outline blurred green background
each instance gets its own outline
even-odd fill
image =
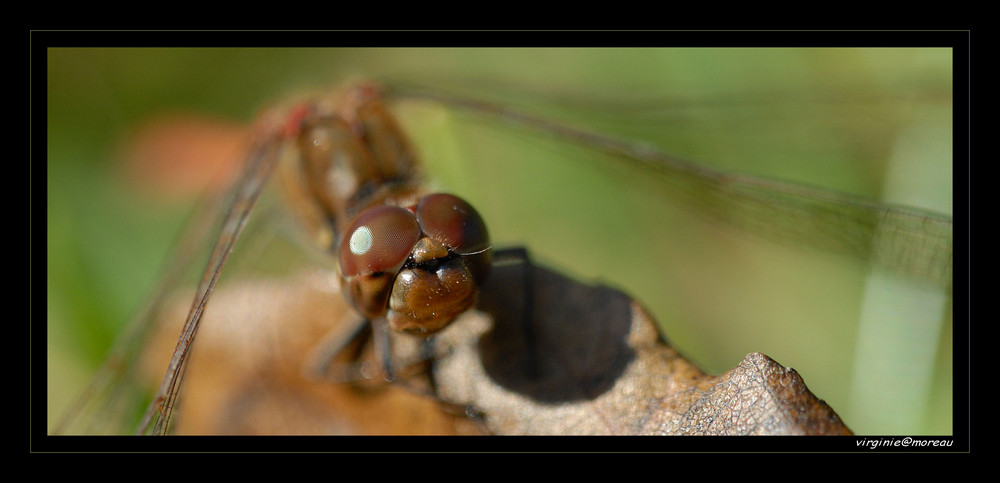
[[[138,124],[167,112],[197,112],[248,124],[262,108],[300,90],[337,85],[348,79],[371,78],[494,99],[602,133],[639,140],[708,165],[951,213],[951,51],[944,49],[141,49],[50,49],[48,60],[48,378],[50,423],[99,365],[112,340],[154,281],[193,201],[157,198],[127,178],[119,159],[121,139]],[[943,307],[932,304],[915,318],[871,315],[872,307],[908,300],[897,286],[874,293],[867,260],[816,251],[798,243],[778,244],[708,220],[665,195],[661,180],[593,151],[487,118],[455,113],[432,103],[407,103],[398,110],[425,156],[428,176],[440,187],[469,198],[483,214],[498,245],[524,244],[538,261],[586,281],[595,280],[625,289],[654,312],[671,343],[709,373],[732,369],[748,352],[761,352],[800,372],[813,393],[829,403],[856,433],[951,434],[952,339],[950,288],[943,293]]]

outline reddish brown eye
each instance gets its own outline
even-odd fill
[[[478,286],[488,274],[491,256],[488,236],[484,222],[475,210],[463,200],[452,195],[436,194],[423,197],[416,207],[404,208],[385,205],[368,209],[356,218],[344,233],[340,248],[341,273],[348,299],[365,317],[373,318],[385,315],[391,327],[397,330],[431,333],[442,329],[474,303]]]
[[[416,214],[420,227],[426,235],[440,242],[458,254],[468,254],[483,251],[489,247],[489,236],[484,222],[476,210],[461,198],[447,194],[432,194],[421,199],[417,207]]]
[[[368,209],[356,218],[350,227],[344,234],[339,253],[342,276],[349,277],[380,272],[391,272],[393,277],[406,260],[421,235],[420,228],[413,214],[400,207],[384,205]]]

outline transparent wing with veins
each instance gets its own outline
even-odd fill
[[[809,187],[741,174],[734,174],[678,159],[637,144],[556,123],[496,105],[428,94],[406,94],[402,96],[434,101],[454,109],[470,111],[489,118],[507,120],[517,126],[554,136],[572,143],[608,153],[611,157],[661,181],[668,191],[679,196],[682,201],[702,208],[711,216],[753,232],[863,257],[872,256],[874,262],[895,271],[948,287],[951,282],[952,221],[949,216],[898,206],[889,205]],[[189,353],[207,304],[231,252],[277,162],[294,120],[266,130],[249,157],[243,176],[235,186],[219,237],[215,244],[163,381],[139,428],[140,433],[164,434],[168,432]],[[872,245],[877,232],[884,237],[874,249]],[[130,363],[126,357],[117,363]]]
[[[204,313],[206,306],[232,250],[279,159],[287,131],[295,129],[298,116],[291,116],[287,124],[262,128],[265,132],[258,139],[248,159],[242,175],[234,187],[228,207],[222,223],[222,230],[209,258],[206,270],[195,294],[195,298],[182,330],[162,384],[138,428],[138,433],[143,434],[151,427],[152,434],[166,434],[180,388],[187,359]]]
[[[709,166],[672,156],[646,144],[625,140],[550,120],[499,104],[414,89],[399,89],[400,97],[438,102],[458,110],[503,121],[517,129],[529,129],[575,145],[579,145],[607,153],[622,166],[634,167],[641,177],[653,177],[663,186],[662,193],[682,204],[698,210],[706,216],[782,243],[806,246],[868,260],[873,265],[900,275],[949,289],[952,281],[952,216],[902,205],[889,204],[816,187],[716,169]]]

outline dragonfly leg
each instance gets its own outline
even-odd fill
[[[364,381],[373,379],[375,374],[371,363],[360,360],[364,348],[373,335],[372,325],[367,319],[359,319],[354,325],[343,330],[332,333],[318,344],[318,352],[311,357],[313,361],[306,366],[307,374],[310,379],[320,380],[338,383],[346,383]],[[351,362],[341,362],[346,360]]]
[[[337,383],[355,383],[366,382],[365,386],[379,382],[394,382],[398,383],[400,379],[427,372],[427,365],[434,354],[424,351],[412,362],[399,366],[392,356],[393,351],[390,331],[384,318],[376,319],[360,319],[350,327],[331,334],[323,341],[318,344],[319,350],[312,357],[312,362],[307,365],[307,375],[311,379]],[[370,340],[375,357],[371,361],[365,353]]]
[[[383,379],[387,382],[393,382],[396,378],[396,373],[392,356],[392,345],[387,320],[382,316],[371,321],[373,337],[374,347],[377,357],[382,367],[382,371]]]
[[[521,333],[523,337],[525,350],[524,367],[526,375],[532,379],[538,378],[539,373],[537,362],[537,342],[535,334],[534,305],[534,299],[535,293],[533,264],[526,248],[522,247],[511,247],[494,251],[493,264],[519,264],[522,268],[522,312],[520,317]]]

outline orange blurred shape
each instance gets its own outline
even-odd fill
[[[120,157],[124,163],[122,167],[130,185],[140,191],[152,196],[170,199],[186,199],[225,189],[238,172],[250,146],[250,130],[246,125],[199,114],[169,114],[156,117],[141,123],[123,139]]]

